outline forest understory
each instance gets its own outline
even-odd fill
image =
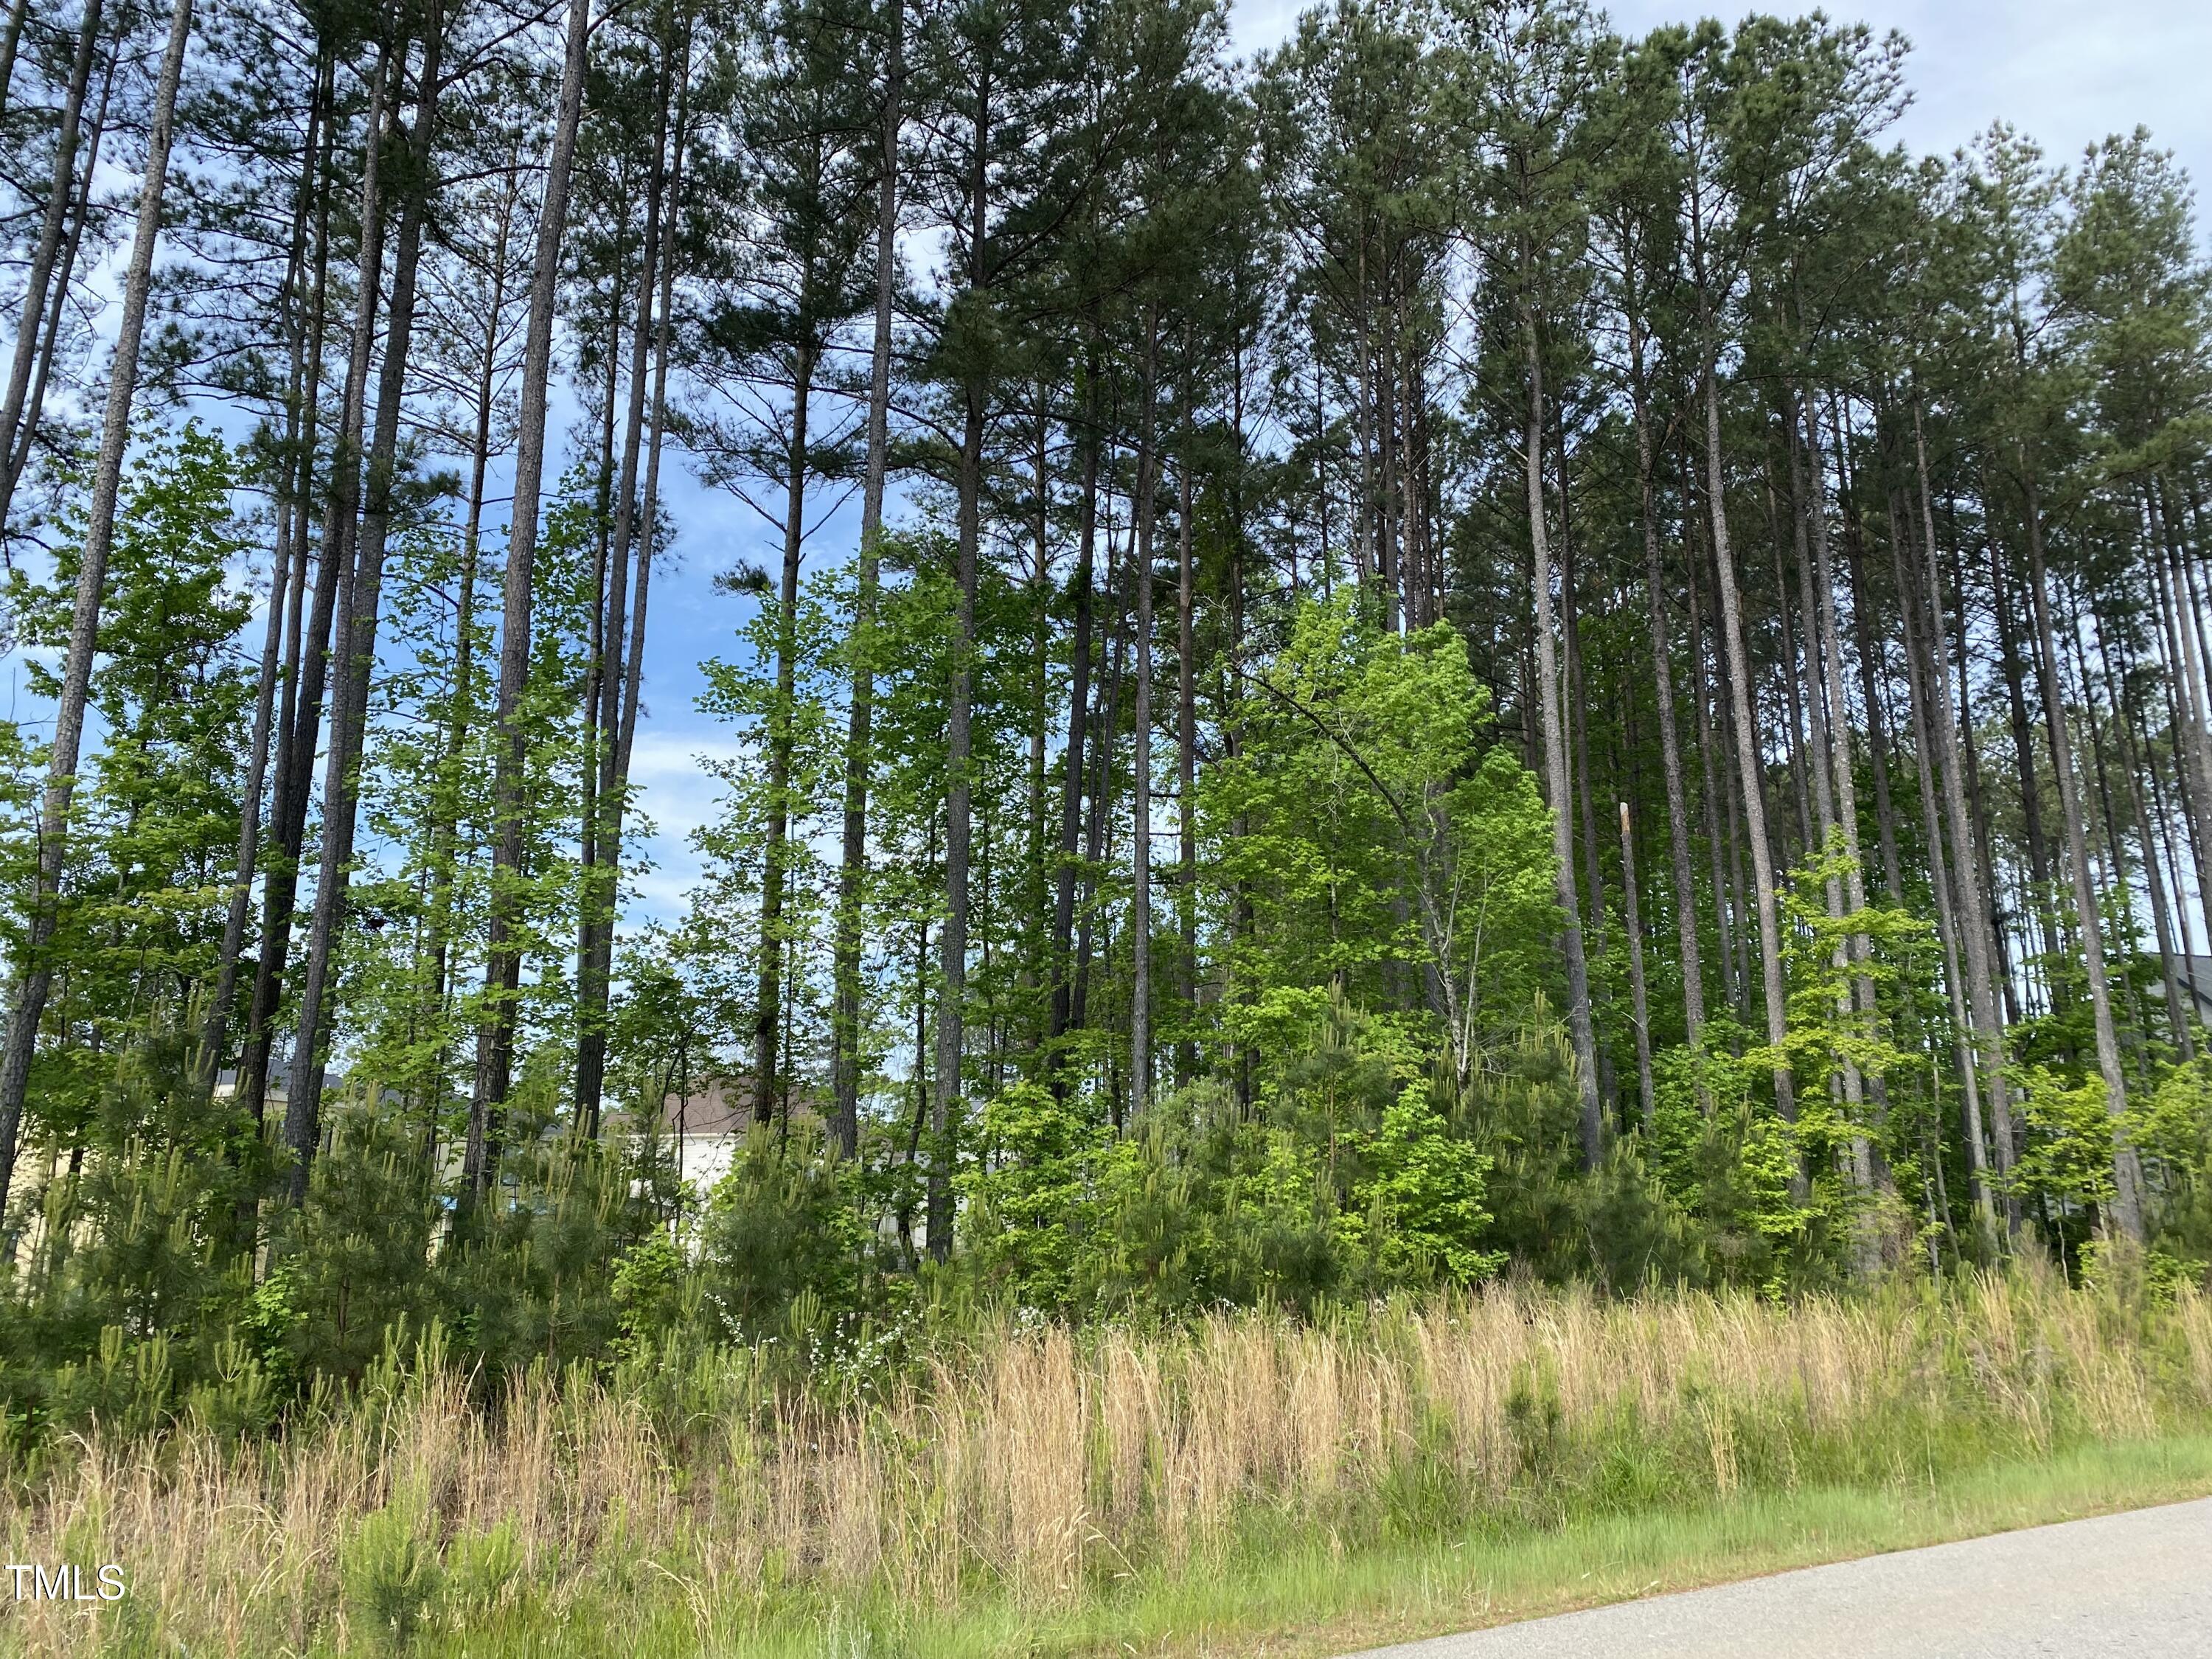
[[[357,1394],[301,1412],[279,1444],[242,1443],[201,1420],[146,1443],[125,1433],[65,1442],[8,1468],[7,1548],[56,1539],[76,1558],[131,1563],[131,1595],[112,1606],[19,1603],[0,1631],[10,1651],[64,1655],[1000,1655],[1248,1652],[1312,1654],[1801,1563],[2212,1492],[2212,1303],[2196,1291],[2146,1303],[2138,1285],[2075,1290],[2036,1267],[1783,1308],[1742,1294],[1663,1293],[1618,1300],[1520,1285],[1375,1305],[1322,1322],[1222,1313],[1172,1330],[980,1323],[832,1380],[805,1355],[776,1349],[649,1352],[605,1373],[526,1371],[483,1398],[484,1379],[457,1367],[440,1333],[378,1364]]]

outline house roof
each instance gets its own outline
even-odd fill
[[[694,1087],[688,1096],[672,1092],[664,1097],[661,1114],[662,1128],[690,1136],[717,1137],[744,1134],[753,1121],[750,1083],[747,1079],[716,1078]]]
[[[2196,1004],[2196,1011],[2199,1018],[2212,1021],[2212,955],[2178,955],[2172,959],[2179,988],[2189,994]]]

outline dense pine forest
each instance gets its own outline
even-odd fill
[[[1590,1295],[1848,1296],[2006,1264],[2185,1299],[2212,1260],[2212,283],[2185,176],[2142,130],[2060,158],[2007,126],[1948,156],[1899,146],[1907,45],[1818,15],[1620,33],[1573,0],[1338,0],[1243,62],[1218,0],[569,0],[542,10],[500,0],[12,0],[0,38],[0,286],[12,342],[0,422],[9,717],[1,724],[1,1393],[13,1457],[85,1425],[278,1429],[428,1344],[477,1389],[744,1346],[851,1389],[959,1321],[1162,1329],[1239,1307],[1313,1320],[1503,1279]],[[672,717],[666,592],[723,641],[698,670],[715,802],[681,899],[654,883],[638,740]],[[677,1140],[709,1100],[735,1109],[726,1175],[686,1182]]]

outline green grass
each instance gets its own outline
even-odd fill
[[[2043,1460],[1991,1462],[1971,1469],[1863,1486],[1756,1492],[1691,1506],[1583,1517],[1549,1528],[1487,1527],[1431,1540],[1330,1549],[1326,1543],[1250,1540],[1215,1567],[1137,1575],[1068,1610],[1029,1613],[1006,1595],[983,1594],[945,1612],[925,1613],[883,1604],[824,1603],[798,1591],[757,1591],[717,1599],[709,1587],[650,1570],[605,1599],[572,1606],[557,1623],[545,1608],[523,1604],[416,1649],[459,1659],[595,1659],[595,1656],[757,1656],[761,1659],[1034,1659],[1060,1656],[1258,1656],[1304,1659],[1841,1559],[2212,1494],[2212,1434],[2070,1447]]]

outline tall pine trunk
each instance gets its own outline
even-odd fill
[[[1178,459],[1177,610],[1177,653],[1178,867],[1176,900],[1181,945],[1178,963],[1178,1016],[1186,1027],[1175,1049],[1177,1085],[1186,1085],[1197,1076],[1197,1046],[1189,1033],[1195,1016],[1197,960],[1196,754],[1195,575],[1194,533],[1194,492],[1193,474],[1194,426],[1189,377],[1196,373],[1188,326],[1184,343],[1182,453]]]
[[[945,871],[946,908],[939,939],[939,1010],[934,1035],[932,1139],[925,1207],[928,1249],[939,1261],[949,1258],[953,1217],[951,1181],[955,1156],[954,1140],[964,1095],[963,1071],[973,811],[972,781],[972,678],[982,485],[985,387],[972,380],[963,391],[965,414],[960,452],[955,570],[955,629],[947,696]],[[975,191],[980,221],[982,188],[979,178]]]
[[[1751,700],[1739,593],[1726,510],[1717,369],[1709,360],[1703,374],[1708,505],[1712,533],[1721,624],[1741,799],[1751,857],[1766,1029],[1770,1046],[1781,1055],[1786,1035],[1786,994],[1782,969],[1776,879],[1767,827],[1763,763]],[[1794,1083],[1787,1060],[1782,1059],[1772,1070],[1777,1106],[1786,1121],[1796,1121]]]
[[[2106,1109],[2112,1122],[2114,1188],[2110,1219],[2124,1237],[2140,1243],[2143,1237],[2140,1162],[2124,1130],[2126,1091],[2103,944],[2103,927],[2089,865],[2085,822],[2057,680],[2056,645],[2048,599],[2039,495],[2034,476],[2023,459],[2024,525],[2029,556],[2029,582],[2039,678],[2047,719],[2055,778],[2071,867],[2073,895],[2091,1001],[2099,1068],[2105,1086]]]
[[[102,141],[108,129],[108,113],[121,56],[110,53],[97,106],[92,118],[79,183],[75,189],[76,210],[70,217],[69,227],[51,283],[51,290],[31,383],[21,409],[13,447],[0,456],[0,521],[27,467],[43,412],[47,386],[62,343],[76,268],[86,228],[94,216],[94,185],[98,177]]]
[[[626,645],[630,570],[641,544],[636,508],[641,448],[646,440],[648,376],[651,373],[659,262],[664,257],[672,41],[664,40],[643,242],[641,251],[619,471],[616,481],[609,576],[595,675],[597,750],[586,762],[594,768],[593,817],[585,849],[590,857],[582,887],[578,957],[578,1030],[574,1088],[577,1131],[589,1140],[598,1138],[607,1053],[612,948],[619,902],[622,823],[627,781],[620,728],[629,665],[635,654]]]
[[[831,1138],[847,1157],[858,1152],[858,1097],[861,1073],[861,963],[867,857],[867,809],[872,776],[873,634],[880,580],[880,548],[888,466],[888,422],[898,205],[898,149],[904,76],[902,0],[891,0],[887,10],[885,77],[881,111],[877,203],[876,275],[860,532],[851,647],[853,651],[839,875],[833,953]]]
[[[1104,550],[1108,613],[1105,672],[1098,687],[1091,749],[1095,760],[1088,788],[1089,807],[1084,833],[1084,857],[1076,909],[1078,920],[1070,1007],[1070,1029],[1081,1030],[1088,1024],[1088,997],[1097,922],[1097,881],[1106,857],[1106,837],[1113,810],[1114,786],[1113,762],[1121,716],[1120,697],[1126,664],[1127,600],[1120,586],[1121,560],[1109,495]]]
[[[1692,672],[1692,698],[1701,778],[1700,813],[1708,850],[1716,933],[1718,988],[1723,1005],[1740,1009],[1742,1006],[1730,913],[1732,890],[1728,864],[1729,845],[1722,836],[1719,804],[1723,799],[1716,761],[1717,743],[1711,715],[1717,692],[1709,691],[1706,670],[1706,625],[1700,599],[1701,569],[1706,562],[1692,496],[1694,487],[1686,456],[1684,463],[1684,527],[1688,556],[1686,559],[1689,608],[1688,626]],[[1684,904],[1692,904],[1693,890],[1684,893]]]
[[[1073,606],[1066,736],[1063,749],[1063,776],[1059,861],[1055,871],[1052,940],[1053,981],[1048,1037],[1057,1041],[1071,1029],[1073,1018],[1073,964],[1072,955],[1077,894],[1079,855],[1088,763],[1088,721],[1093,651],[1095,564],[1101,441],[1097,392],[1097,362],[1093,349],[1080,371],[1082,389],[1076,419],[1080,471],[1077,563],[1072,584]],[[1062,1079],[1062,1069],[1055,1060],[1054,1079]]]
[[[2154,491],[2147,495],[2154,540],[2164,545],[2153,549],[2150,560],[2168,664],[2168,677],[2183,714],[2176,739],[2187,769],[2185,777],[2198,812],[2192,840],[2196,854],[2196,875],[2209,934],[2212,934],[2212,733],[2207,731],[2204,672],[2194,629],[2188,622],[2186,571],[2170,528],[2161,536],[2158,497]]]
[[[246,781],[241,793],[239,836],[213,993],[202,1028],[200,1063],[206,1085],[211,1088],[226,1049],[258,854],[279,683],[293,678],[284,671],[284,643],[289,636],[297,656],[297,591],[305,581],[307,554],[302,503],[307,477],[298,465],[302,432],[315,390],[307,385],[308,330],[301,291],[310,258],[311,205],[321,129],[320,74],[311,103],[283,295],[284,325],[289,339],[284,433],[282,444],[268,616],[258,680]]]
[[[258,1129],[264,1121],[276,1023],[289,951],[333,619],[341,566],[349,543],[362,407],[366,396],[368,327],[359,320],[358,305],[374,305],[378,284],[362,286],[338,410],[338,428],[316,556],[315,591],[303,633],[299,608],[305,596],[304,581],[294,588],[287,679],[282,691],[256,971],[238,1071],[238,1097]],[[326,182],[316,189],[315,274],[309,317],[304,409],[295,465],[294,513],[304,559],[319,437],[323,363],[330,316],[329,253],[332,190]],[[319,99],[334,134],[335,54],[325,42],[321,53]],[[382,77],[373,87],[367,143],[381,143]]]
[[[2014,595],[1998,553],[1996,538],[1991,537],[1988,545],[1989,573],[1995,602],[1992,607],[1997,630],[2000,667],[2005,683],[2021,814],[2029,856],[2033,890],[2033,907],[2045,960],[2042,970],[2047,974],[2061,947],[2049,908],[2051,892],[2051,864],[2018,645],[2012,620]]]
[[[1831,407],[1831,426],[1838,473],[1838,488],[1845,552],[1853,601],[1853,635],[1859,674],[1861,700],[1866,712],[1870,775],[1875,792],[1878,842],[1882,865],[1885,895],[1892,908],[1902,908],[1904,901],[1891,778],[1890,717],[1885,704],[1886,649],[1876,647],[1873,626],[1874,596],[1866,575],[1861,511],[1856,495],[1844,412],[1839,404]]]
[[[779,1021],[782,1006],[783,915],[787,889],[791,783],[794,744],[799,589],[804,537],[806,483],[811,468],[808,419],[815,366],[811,344],[801,344],[798,350],[786,453],[782,559],[777,599],[775,698],[769,720],[766,842],[763,866],[760,921],[761,935],[751,1057],[754,1121],[768,1122],[779,1110]]]
[[[1524,301],[1522,318],[1528,400],[1523,462],[1532,558],[1534,647],[1547,799],[1552,810],[1556,889],[1563,919],[1562,944],[1566,969],[1571,1033],[1577,1062],[1582,1152],[1585,1169],[1595,1169],[1602,1153],[1603,1123],[1586,959],[1575,869],[1573,811],[1558,660],[1552,587],[1554,568],[1547,532],[1547,509],[1543,478],[1546,422],[1541,359],[1536,323]]]
[[[1130,1030],[1130,1115],[1133,1121],[1143,1118],[1150,1102],[1152,1078],[1152,808],[1151,744],[1154,567],[1153,545],[1157,514],[1158,473],[1156,429],[1158,324],[1148,305],[1139,394],[1142,400],[1133,511],[1135,614],[1133,651],[1132,896],[1129,922],[1132,966]]]
[[[18,428],[27,418],[35,423],[38,410],[27,408],[48,294],[61,253],[70,206],[76,196],[77,155],[82,131],[84,106],[102,20],[102,0],[85,0],[64,94],[40,229],[28,263],[13,357],[4,397],[0,397],[0,459],[11,459],[15,453]],[[0,496],[0,522],[10,510],[15,478],[11,465]],[[85,209],[89,210],[90,179],[87,179]]]
[[[473,426],[460,569],[457,583],[452,703],[442,738],[441,779],[432,811],[430,921],[432,957],[428,1001],[437,1028],[433,1099],[428,1115],[434,1131],[444,1105],[450,1052],[451,963],[458,917],[454,902],[466,748],[474,708],[475,637],[483,512],[491,449],[499,338],[506,305],[509,253],[519,186],[515,170],[520,158],[511,152],[492,263],[492,285],[483,321],[483,335],[473,393]]]
[[[498,1134],[495,1121],[508,1088],[520,983],[519,912],[522,901],[526,805],[521,798],[526,740],[521,707],[531,659],[533,568],[544,471],[556,292],[583,94],[591,15],[590,0],[571,0],[566,25],[564,63],[538,228],[520,392],[514,486],[504,570],[494,785],[495,830],[483,1020],[479,1028],[464,1164],[465,1184],[471,1201],[483,1195],[489,1182]]]
[[[1648,622],[1667,805],[1668,842],[1687,1042],[1694,1051],[1698,1046],[1705,1018],[1704,993],[1690,843],[1690,821],[1679,738],[1655,499],[1654,462],[1640,317],[1632,297],[1628,309],[1632,403],[1636,446],[1638,514],[1644,553]]]
[[[3,30],[0,30],[0,115],[4,115],[9,103],[13,75],[28,8],[28,0],[13,0]]]
[[[1988,1175],[1989,1158],[1981,1097],[1981,1030],[1978,1004],[1961,964],[1960,933],[1962,912],[1953,890],[1952,860],[1945,851],[1944,818],[1948,816],[1948,790],[1939,795],[1932,768],[1946,715],[1939,704],[1939,684],[1922,637],[1924,611],[1912,573],[1911,550],[1893,495],[1889,512],[1890,540],[1907,672],[1910,718],[1936,927],[1942,951],[1961,1092],[1963,1142],[1967,1159],[1971,1201],[1985,1231],[1995,1232],[1996,1217]]]
[[[2133,737],[2141,714],[2132,691],[2114,660],[2105,617],[2091,607],[2098,647],[2098,664],[2102,672],[2119,749],[2120,769],[2125,781],[2130,819],[2141,848],[2146,890],[2153,913],[2154,933],[2160,957],[2162,995],[2169,1032],[2184,1060],[2192,1062],[2196,1056],[2193,1033],[2181,999],[2183,968],[2165,876],[2160,866],[2158,844],[2142,783],[2147,769]],[[2082,665],[2086,684],[2088,665]]]
[[[285,1144],[293,1155],[289,1197],[295,1206],[305,1200],[319,1136],[325,1043],[335,1024],[334,1010],[326,1006],[353,859],[370,690],[380,621],[383,569],[393,507],[403,398],[414,319],[416,288],[429,197],[442,76],[441,68],[444,18],[440,0],[432,0],[425,21],[408,183],[396,246],[386,337],[380,372],[376,423],[368,463],[357,550],[335,639],[338,656],[332,678],[331,735],[323,791],[323,836],[316,900],[311,920],[285,1124]],[[398,55],[404,68],[404,40]]]
[[[1927,635],[1924,671],[1933,694],[1930,715],[1949,840],[1953,896],[1966,969],[1969,1000],[1999,1176],[2010,1170],[2013,1154],[2003,1036],[1990,959],[1992,930],[1984,896],[1982,866],[1959,738],[1961,712],[1954,709],[1949,678],[1951,647],[1924,444],[1916,404],[1914,437],[1923,533],[1920,582]]]
[[[1619,804],[1625,933],[1628,947],[1641,1122],[1647,1133],[1653,1128],[1655,1097],[1645,967],[1635,868],[1632,830],[1629,805],[1625,799]]]
[[[1827,485],[1816,404],[1809,397],[1801,400],[1804,453],[1808,477],[1805,505],[1812,556],[1813,610],[1808,626],[1813,629],[1825,673],[1814,699],[1825,699],[1835,822],[1842,835],[1846,865],[1843,878],[1844,900],[1851,915],[1864,912],[1866,897],[1849,707],[1845,694],[1826,505]],[[1851,1150],[1855,1176],[1863,1189],[1871,1190],[1878,1180],[1863,1112],[1865,1082],[1855,1061],[1846,1055],[1843,1065],[1846,1100],[1852,1112]],[[1864,931],[1854,929],[1848,944],[1854,974],[1843,1012],[1848,1018],[1853,998],[1863,1025],[1871,1029],[1876,1015],[1875,989],[1869,969],[1871,945]]]

